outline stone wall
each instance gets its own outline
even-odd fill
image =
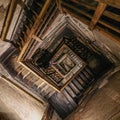
[[[3,120],[1,119],[8,120],[41,120],[42,117],[46,108],[44,105],[33,98],[26,93],[19,89],[9,82],[6,81],[1,78],[0,81],[0,119]],[[5,119],[4,117],[5,117],[6,117]]]
[[[67,120],[119,120],[120,116],[120,71],[117,72],[110,77],[109,76],[108,82],[105,86],[97,90],[90,100],[89,101],[84,108],[85,109],[81,109],[79,106],[78,109],[67,118]]]

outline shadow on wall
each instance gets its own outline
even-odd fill
[[[0,120],[20,120],[20,118],[12,113],[10,113],[0,112]]]
[[[21,120],[19,116],[13,112],[11,112],[5,104],[0,100],[0,120]]]
[[[0,79],[0,120],[41,120],[45,110],[45,106],[35,99],[20,89],[16,87],[12,84],[9,82],[2,79]]]

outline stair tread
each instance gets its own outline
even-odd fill
[[[74,78],[73,83],[79,90],[83,90],[84,89],[79,82],[75,79]]]
[[[66,86],[66,88],[65,88],[69,94],[72,98],[76,97],[76,95],[73,90],[68,86],[70,85]]]
[[[70,84],[69,82],[70,87],[72,87],[72,88],[77,95],[79,92],[80,92],[78,88],[71,82]]]

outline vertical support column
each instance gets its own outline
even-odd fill
[[[14,12],[17,5],[17,4],[16,0],[11,0],[10,6],[8,12],[7,16],[3,29],[1,36],[1,40],[4,40],[7,34],[8,30],[10,26],[11,21],[13,17]]]
[[[107,4],[99,2],[98,6],[97,7],[91,22],[90,25],[89,29],[90,27],[90,30],[93,30],[95,26],[99,20],[103,13],[106,8]]]

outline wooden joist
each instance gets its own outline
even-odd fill
[[[102,15],[102,14],[104,11],[107,5],[108,4],[103,3],[99,3],[97,7],[93,17],[91,21],[89,29],[90,28],[92,31],[99,20]]]
[[[77,0],[70,0],[73,2],[79,5],[91,10],[95,10],[96,8],[90,4],[89,4],[86,2],[81,1]]]
[[[99,7],[101,8],[98,10],[102,10],[99,12],[101,12],[101,14],[100,16],[98,12],[98,15],[95,11],[95,14],[93,18],[92,15],[91,15],[88,13],[87,13],[84,11],[78,8],[76,8],[76,7],[71,5],[64,2],[61,3],[64,5],[64,10],[63,8],[64,12],[71,14],[71,15],[76,17],[84,23],[88,25],[88,23],[87,21],[86,23],[87,19],[81,20],[84,19],[77,14],[75,15],[76,14],[72,12],[67,8],[70,8],[75,11],[76,11],[82,15],[86,16],[87,18],[92,19],[91,23],[90,24],[90,29],[92,30],[95,26],[97,22],[106,27],[118,33],[120,33],[120,30],[113,26],[107,23],[102,20],[99,20],[99,19],[102,14],[103,10],[100,9],[104,8],[102,7],[103,8]],[[102,6],[106,7],[106,3],[105,5]]]
[[[106,36],[113,40],[114,41],[120,44],[119,38],[111,33],[102,28],[98,26],[96,26],[95,29],[98,30]],[[90,22],[90,21],[76,14],[75,14],[66,8],[64,7],[63,9],[65,13],[67,13],[78,19],[84,23],[85,24],[89,26]],[[106,23],[105,23],[100,20],[99,19],[98,23],[103,24],[104,24],[105,27],[109,27],[108,28],[116,31],[116,29],[118,33],[119,32],[120,34],[120,30],[117,29],[111,26]],[[88,18],[92,18],[92,16],[88,16]],[[86,13],[82,14],[85,15],[85,14]]]
[[[61,4],[61,0],[56,0],[56,3],[58,8],[61,14],[62,12],[63,14],[63,10]]]
[[[108,11],[104,11],[103,14],[104,15],[109,18],[113,19],[118,22],[120,22],[120,15],[118,15],[112,12]]]
[[[118,22],[120,22],[120,16],[110,11],[106,10],[103,12],[103,15],[109,18],[113,19]],[[72,0],[73,2],[88,9],[91,10],[95,11],[96,10],[96,6],[91,6],[93,5],[86,3],[88,2],[84,2],[77,0]]]
[[[89,14],[85,12],[79,8],[76,7],[71,4],[69,4],[65,2],[62,1],[62,3],[63,7],[68,9],[69,12],[69,9],[67,8],[71,8],[71,9],[76,11],[85,16],[89,18],[91,18],[93,17]]]
[[[39,42],[42,43],[44,41],[42,39],[35,35],[33,35],[33,39],[34,39]]]
[[[104,3],[117,8],[120,9],[120,0],[96,0],[96,1]]]

